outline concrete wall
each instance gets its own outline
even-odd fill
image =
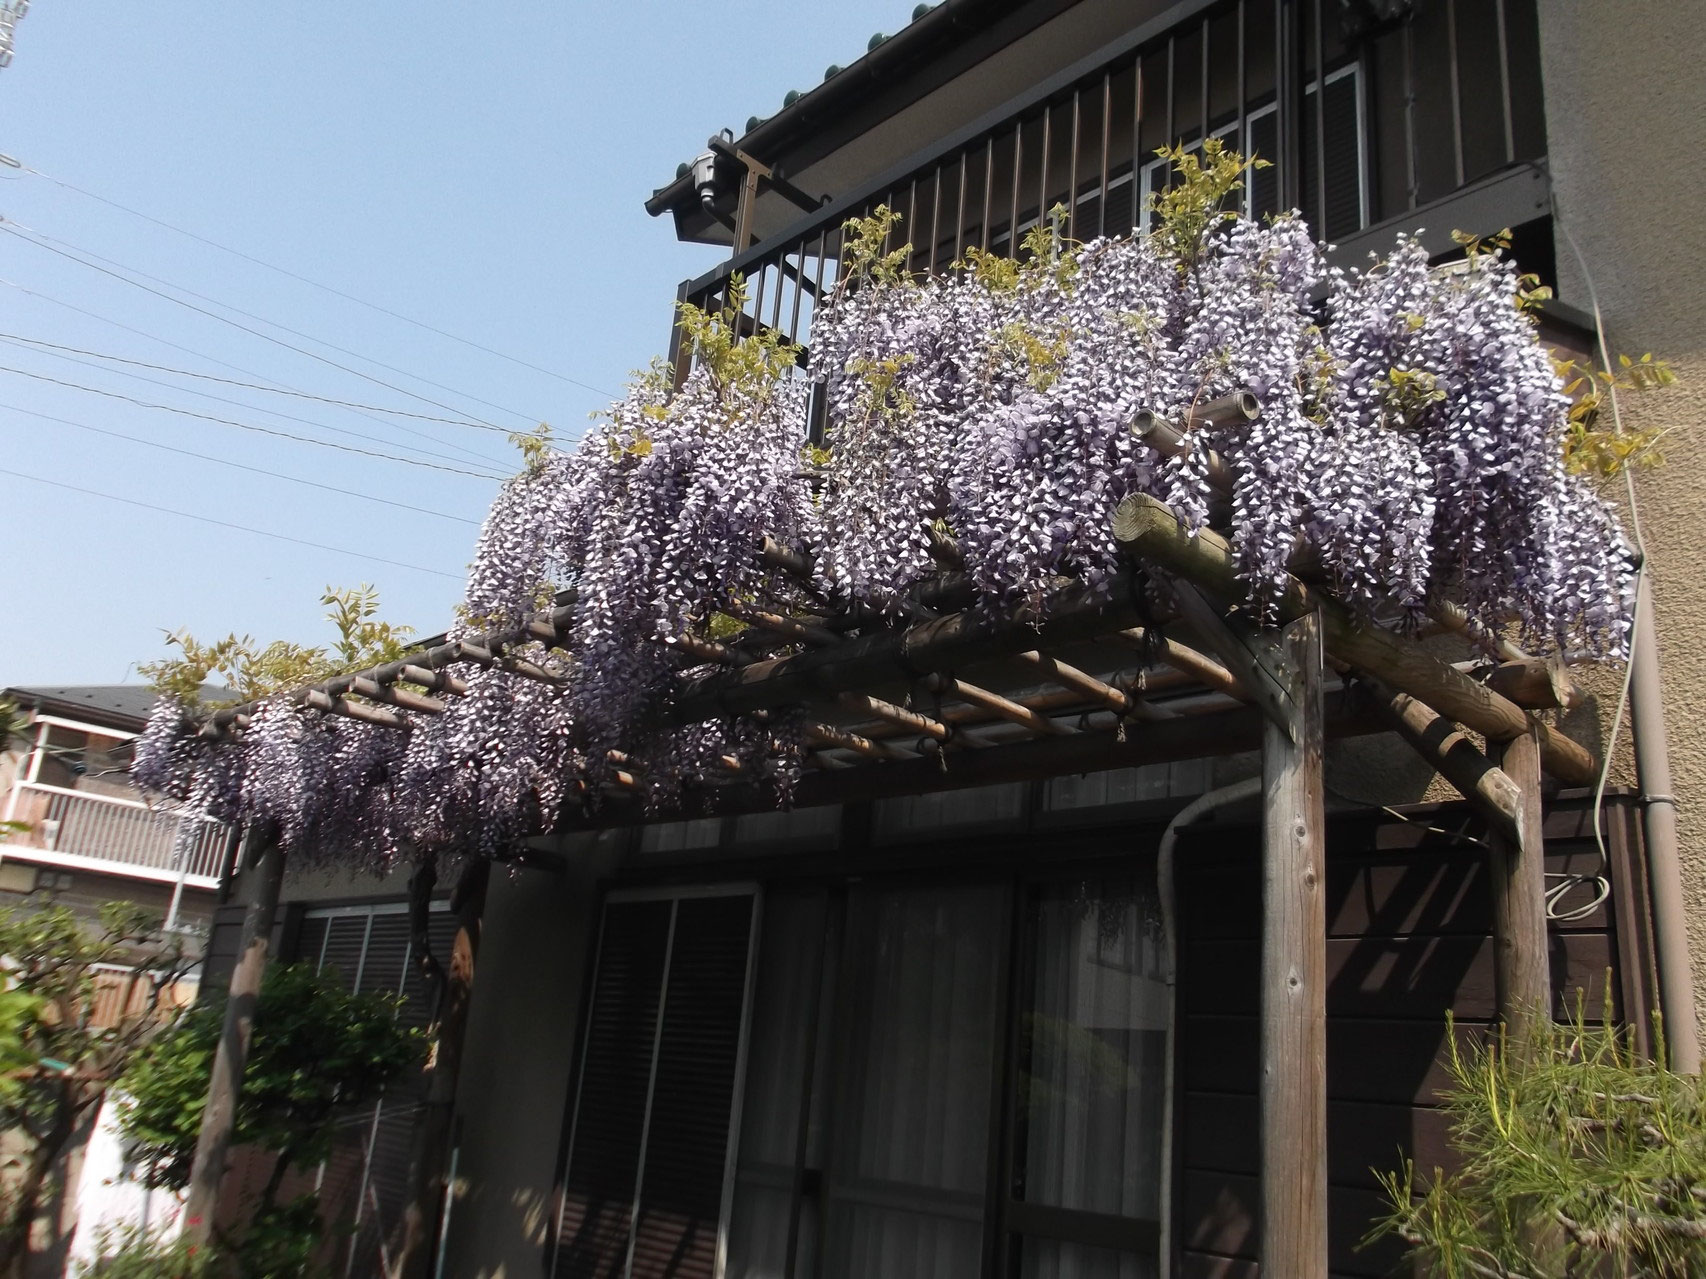
[[[1683,387],[1622,400],[1626,426],[1667,428],[1664,465],[1639,475],[1636,491],[1654,578],[1658,628],[1698,1008],[1706,1013],[1706,714],[1706,469],[1706,234],[1706,79],[1700,75],[1699,55],[1706,32],[1706,0],[1542,0],[1539,6],[1550,158],[1559,212],[1558,259],[1563,299],[1588,308],[1590,274],[1613,354],[1651,352],[1674,363]],[[1587,268],[1579,264],[1564,231],[1574,237]]]

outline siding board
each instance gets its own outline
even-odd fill
[[[1328,1038],[1330,1270],[1347,1279],[1389,1274],[1403,1251],[1387,1240],[1365,1251],[1356,1247],[1382,1206],[1372,1169],[1395,1167],[1401,1151],[1426,1169],[1454,1163],[1438,1093],[1450,1083],[1440,1063],[1451,1032],[1466,1047],[1484,1040],[1496,1011],[1488,886],[1483,851],[1462,841],[1479,830],[1460,807],[1444,807],[1419,823],[1359,817],[1335,819],[1330,826],[1327,877],[1329,932]],[[1259,1274],[1258,1112],[1260,883],[1251,832],[1209,828],[1187,842],[1180,859],[1182,958],[1180,979],[1179,1110],[1181,1185],[1178,1228],[1183,1274],[1201,1279],[1251,1279]],[[1575,921],[1556,921],[1549,932],[1556,1012],[1572,1011],[1579,992],[1589,1019],[1642,1017],[1652,998],[1645,889],[1626,804],[1612,800],[1605,811],[1612,897]],[[1546,818],[1548,873],[1579,877],[1563,905],[1591,902],[1601,862],[1584,802],[1555,805]]]

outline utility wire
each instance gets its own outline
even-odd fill
[[[139,508],[277,540],[455,580],[461,580],[461,575],[432,568],[394,560],[347,548],[324,544],[230,522],[199,514],[156,505],[134,499],[85,488],[44,477],[0,467],[0,474]]]
[[[426,422],[475,427],[511,435],[503,428],[461,418],[449,418],[348,401],[282,387],[242,381],[128,358],[108,353],[83,349],[14,334],[0,332],[0,339],[29,346],[90,357],[101,360],[242,388],[299,398],[337,407],[383,413]]]
[[[38,247],[207,317],[394,392],[452,413],[457,411],[453,406],[425,397],[221,315],[141,283],[130,275],[151,281],[332,350],[527,421],[536,420],[531,415],[497,405],[403,370],[204,295],[27,227],[8,218],[0,217],[0,229]],[[102,261],[117,270],[99,266]]]
[[[0,409],[177,454],[265,476],[459,523],[477,525],[479,521],[464,517],[396,501],[376,495],[329,485],[316,481],[211,455],[184,449],[161,442],[1,402]]]
[[[496,475],[453,467],[427,461],[315,439],[258,425],[213,416],[174,406],[151,403],[130,396],[7,366],[0,365],[0,373],[9,373],[60,386],[127,402],[141,408],[174,413],[201,420],[326,448],[489,481],[503,478]]]
[[[280,390],[295,390],[261,373],[124,323],[110,317],[0,277],[0,284],[14,289],[28,296],[42,300],[121,330],[207,361],[218,366],[259,379],[272,388]],[[390,429],[397,429],[424,439],[432,440],[467,456],[493,461],[489,456],[469,450],[424,431],[418,431],[378,417],[362,409],[349,410]]]
[[[532,363],[336,288],[168,222],[26,165],[22,167],[24,172],[180,235],[348,301],[506,361],[611,399],[618,398],[610,392],[575,378]]]
[[[279,410],[256,405],[194,388],[182,386],[124,369],[114,369],[79,357],[56,352],[30,350],[34,354],[39,354],[105,374],[122,376],[165,389],[222,404],[262,413],[277,418],[393,448],[407,447],[395,441],[339,427]],[[499,459],[451,444],[445,444],[457,452],[501,471],[504,464]],[[421,454],[449,462],[461,463],[464,459],[427,449],[417,449]],[[435,438],[399,425],[399,429],[436,443],[442,443]],[[66,384],[79,387],[83,384]]]

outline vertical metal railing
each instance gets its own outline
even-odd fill
[[[121,797],[68,789],[28,781],[16,783],[17,810],[28,828],[8,841],[13,846],[58,856],[114,863],[117,867],[136,867],[183,877],[190,881],[216,881],[221,872],[230,829],[219,822]]]
[[[928,276],[952,269],[970,246],[1004,255],[1017,253],[1027,231],[1063,206],[1063,232],[1076,240],[1143,229],[1148,202],[1170,181],[1170,167],[1155,154],[1163,146],[1198,150],[1208,137],[1273,164],[1250,176],[1244,206],[1253,216],[1297,206],[1325,240],[1336,241],[1429,204],[1497,170],[1543,154],[1535,0],[1497,0],[1470,13],[1460,0],[1416,0],[1385,21],[1348,26],[1344,7],[1318,0],[1184,0],[1168,25],[1152,24],[1021,98],[1009,109],[951,136],[920,158],[908,161],[683,287],[680,299],[711,310],[728,305],[732,276],[747,282],[742,324],[749,333],[768,329],[805,348],[801,376],[810,376],[811,319],[842,276],[845,223],[885,205],[899,215],[889,245],[911,244],[910,269]]]

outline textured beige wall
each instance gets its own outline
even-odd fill
[[[599,880],[615,869],[612,856],[588,848],[566,859],[563,872],[493,869],[485,915],[485,935],[497,943],[481,949],[467,1035],[469,1051],[458,1086],[459,1163],[444,1274],[451,1279],[531,1279],[540,1274],[584,982],[589,930],[595,926]]]
[[[1636,488],[1654,579],[1664,690],[1698,1009],[1706,1010],[1706,393],[1706,167],[1706,80],[1699,68],[1706,42],[1706,0],[1539,0],[1550,157],[1561,225],[1574,237],[1592,278],[1612,352],[1648,352],[1673,361],[1684,387],[1623,401],[1625,425],[1667,427],[1666,464],[1639,477]],[[1562,297],[1586,309],[1591,304],[1584,274],[1561,230],[1557,248]]]

